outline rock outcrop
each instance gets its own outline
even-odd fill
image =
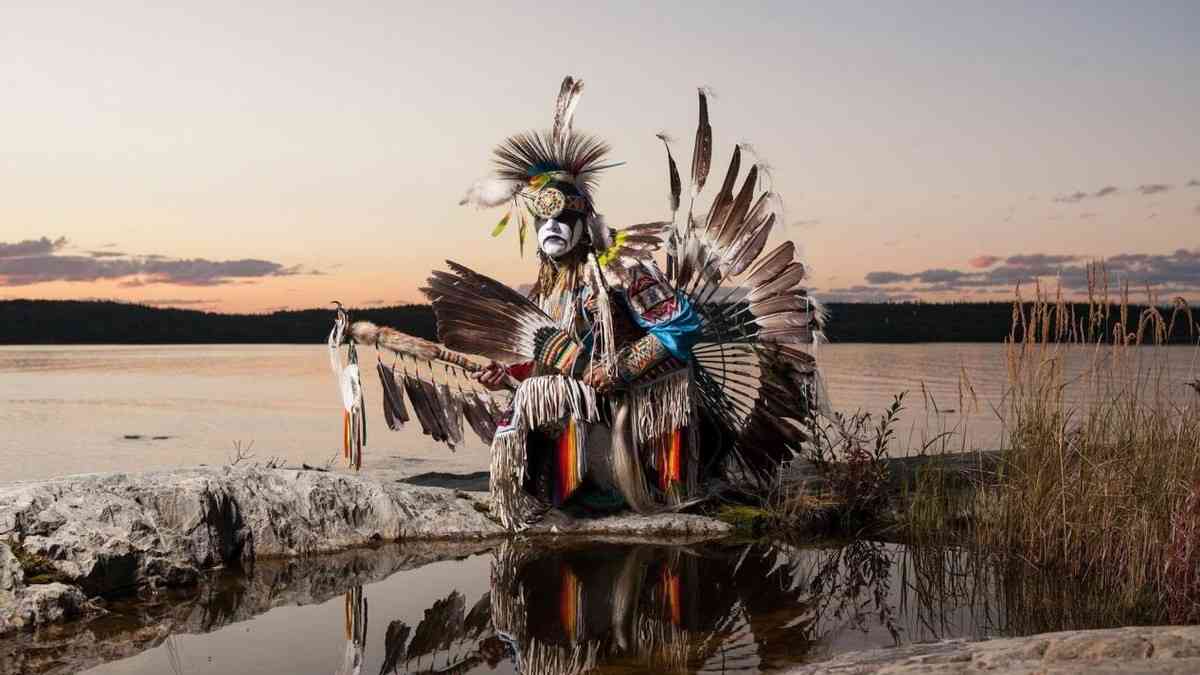
[[[444,539],[475,540],[504,536],[505,530],[490,518],[486,494],[419,486],[367,475],[307,470],[225,466],[192,468],[140,473],[91,474],[0,486],[0,635],[80,615],[93,609],[87,598],[106,597],[147,589],[196,585],[201,571],[265,558],[303,556],[383,542]],[[626,516],[590,521],[548,521],[526,534],[631,535],[695,534],[718,535],[728,531],[726,524],[697,516],[666,514],[658,517]],[[31,559],[52,572],[38,579],[26,578],[24,567]]]
[[[991,672],[1011,675],[1038,674],[1134,673],[1156,674],[1200,672],[1200,626],[1130,627],[1100,630],[1071,631],[975,642],[951,641],[848,653],[823,662],[788,671],[793,675],[855,675],[869,673],[883,675],[934,675]]]

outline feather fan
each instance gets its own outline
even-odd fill
[[[452,349],[510,364],[530,360],[534,355],[534,337],[539,328],[555,328],[554,320],[523,295],[499,282],[451,261],[446,261],[452,272],[435,272],[428,280],[428,287],[421,289],[431,301],[437,320],[440,340]]]

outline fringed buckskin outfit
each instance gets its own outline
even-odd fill
[[[723,182],[703,214],[695,209],[708,177],[712,142],[705,91],[699,93],[700,113],[690,175],[690,207],[680,214],[682,182],[666,136],[671,220],[610,229],[595,208],[597,174],[616,165],[607,163],[608,145],[571,127],[583,82],[567,76],[557,97],[552,129],[513,135],[496,148],[493,174],[473,184],[462,202],[481,208],[507,207],[493,235],[515,223],[523,250],[530,222],[538,229],[540,267],[536,283],[526,296],[452,261],[446,272],[434,272],[424,290],[437,316],[439,337],[445,347],[502,363],[515,390],[506,405],[486,406],[478,392],[464,392],[464,413],[443,402],[425,416],[467,415],[475,408],[495,412],[490,484],[496,513],[507,528],[520,529],[551,507],[580,503],[595,508],[627,506],[638,512],[650,512],[703,497],[706,484],[733,473],[750,480],[766,480],[806,442],[805,425],[824,399],[814,358],[807,352],[823,321],[819,307],[800,285],[805,272],[788,240],[763,253],[776,220],[776,195],[758,189],[758,166],[751,166],[738,187],[743,151],[736,146]],[[410,385],[385,390],[385,406]],[[418,412],[429,403],[412,400]],[[383,346],[377,333],[366,334]]]

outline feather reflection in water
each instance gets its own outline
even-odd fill
[[[361,672],[365,657],[366,642],[368,623],[368,604],[363,592],[362,586],[356,586],[344,595],[346,645],[341,666],[336,671],[338,675],[357,675]]]
[[[489,590],[467,611],[466,599],[456,591],[432,604],[415,630],[398,620],[387,628],[384,662],[379,674],[410,672],[464,673],[509,660],[518,673],[570,675],[611,667],[622,671],[701,672],[771,671],[812,659],[832,637],[879,623],[894,637],[897,632],[888,603],[892,561],[887,545],[860,541],[832,549],[790,547],[786,544],[728,544],[719,542],[685,545],[553,542],[534,545],[522,540],[505,540],[494,550]]]
[[[485,593],[469,612],[465,612],[465,599],[461,593],[453,591],[445,598],[437,601],[428,609],[414,631],[402,621],[392,621],[387,630],[384,662],[379,674],[407,672],[465,673],[484,662],[495,663],[487,654],[488,640],[491,636],[490,595]],[[445,652],[443,665],[437,665],[439,652]]]

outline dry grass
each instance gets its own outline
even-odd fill
[[[1165,617],[1196,617],[1200,590],[1195,567],[1200,559],[1200,537],[1194,524],[1198,508],[1193,488],[1200,479],[1200,400],[1182,384],[1189,364],[1167,363],[1166,338],[1182,328],[1195,338],[1198,327],[1186,303],[1178,298],[1168,320],[1152,298],[1140,316],[1130,317],[1127,287],[1116,302],[1110,302],[1103,267],[1096,266],[1092,273],[1087,316],[1078,316],[1061,297],[1046,298],[1039,288],[1031,308],[1021,302],[1019,289],[1007,351],[1009,387],[1002,410],[1006,436],[993,512],[977,523],[977,541],[1010,564],[1019,562],[1082,582],[1119,607],[1149,608]]]

